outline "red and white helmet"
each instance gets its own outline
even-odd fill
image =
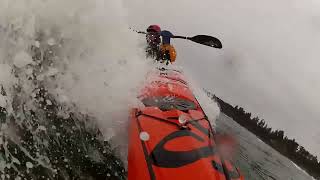
[[[161,30],[160,26],[156,25],[151,25],[147,28],[147,32],[159,32],[160,34]]]

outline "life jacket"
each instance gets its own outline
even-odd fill
[[[168,44],[162,44],[160,47],[161,57],[162,55],[162,60],[167,60],[171,62],[169,63],[171,63],[175,62],[177,54],[175,49],[172,45]]]

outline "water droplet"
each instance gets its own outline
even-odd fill
[[[55,39],[51,38],[49,40],[48,38],[47,44],[51,46],[55,45],[56,44]]]
[[[46,131],[46,127],[42,126],[40,126],[39,125],[38,130],[42,131]]]
[[[178,120],[180,124],[185,124],[187,121],[186,116],[182,114],[182,115],[179,116]]]
[[[35,41],[34,44],[37,48],[40,48],[40,42],[39,41]]]
[[[150,139],[150,135],[146,132],[141,132],[140,135],[141,136],[139,136],[142,141],[148,141]]]
[[[48,98],[46,101],[47,105],[52,105],[52,103]]]
[[[8,129],[8,125],[6,123],[2,123],[4,124],[1,124],[1,131],[4,131]]]
[[[33,168],[33,164],[30,162],[26,162],[26,167],[29,169]]]

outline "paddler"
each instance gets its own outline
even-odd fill
[[[168,62],[173,63],[176,59],[176,53],[175,49],[170,43],[171,38],[175,37],[171,32],[166,30],[162,31],[161,30],[160,26],[156,25],[150,25],[147,29],[146,36],[147,44],[146,54],[147,52],[147,57],[151,57],[156,59],[156,60],[164,62],[168,65],[170,63]],[[140,32],[138,33],[142,33],[144,32]]]

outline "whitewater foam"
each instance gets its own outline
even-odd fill
[[[122,2],[117,0],[74,0],[66,1],[62,0],[48,1],[41,0],[21,1],[13,0],[7,1],[0,1],[0,85],[4,92],[0,97],[0,106],[5,108],[9,114],[18,119],[24,119],[24,111],[29,109],[41,115],[41,109],[34,105],[38,101],[47,105],[59,105],[59,111],[57,115],[63,118],[68,118],[70,113],[80,113],[94,118],[106,140],[116,136],[111,142],[116,146],[123,146],[126,142],[126,126],[130,108],[137,104],[136,94],[145,77],[145,73],[150,69],[150,63],[146,59],[141,45],[144,38],[139,38],[137,34],[128,29],[126,10],[122,7]],[[52,99],[36,99],[38,95],[44,88]],[[4,133],[9,138],[16,137],[14,130]],[[39,164],[44,164],[41,159],[32,158]],[[45,128],[40,127],[35,130],[35,135]],[[29,151],[23,151],[27,156]],[[47,118],[42,118],[45,122]]]
[[[126,112],[128,105],[134,101],[132,98],[138,84],[142,80],[148,66],[138,45],[138,38],[128,27],[126,20],[126,10],[122,7],[122,3],[118,1],[108,1],[98,0],[94,1],[80,0],[72,0],[67,2],[59,0],[53,2],[39,0],[25,1],[0,1],[0,10],[0,37],[1,41],[0,48],[1,73],[0,81],[6,92],[10,93],[12,85],[19,81],[26,92],[31,92],[34,87],[24,75],[36,75],[35,79],[44,84],[51,94],[55,95],[56,99],[63,103],[75,103],[81,112],[93,115],[106,127],[118,121],[126,118],[115,115],[121,112]],[[36,61],[31,58],[36,55],[31,51],[32,45],[42,54]],[[41,64],[48,63],[41,70],[35,68],[34,63]],[[52,59],[43,59],[47,52]],[[12,71],[16,71],[16,78],[12,76]],[[32,68],[26,67],[33,64]]]

